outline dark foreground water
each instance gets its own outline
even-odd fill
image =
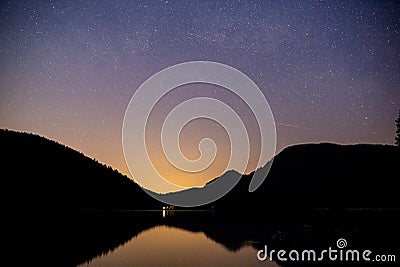
[[[239,210],[233,214],[217,214],[206,211],[186,211],[108,212],[74,212],[31,214],[14,214],[8,232],[11,237],[8,247],[12,249],[7,253],[4,262],[12,262],[19,266],[198,266],[299,266],[304,265],[325,266],[337,265],[358,266],[372,265],[381,266],[398,266],[400,259],[400,246],[399,213],[392,211],[367,211],[329,212],[323,211],[315,213],[270,212],[251,216],[244,211]],[[345,240],[346,244],[342,249],[344,253],[348,250],[371,251],[370,262],[361,261],[330,260],[326,254],[322,262],[304,261],[278,260],[276,253],[280,250],[285,250],[287,259],[289,251],[296,250],[300,252],[300,259],[302,250],[315,250],[318,258],[321,251],[330,247],[339,251],[337,243],[339,239]],[[271,260],[259,261],[256,253],[266,247],[276,251]],[[385,262],[375,262],[375,255],[387,256]]]

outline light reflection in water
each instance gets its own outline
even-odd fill
[[[80,266],[183,266],[280,266],[273,262],[267,261],[263,262],[259,262],[256,255],[257,250],[250,246],[245,246],[234,252],[227,249],[222,245],[217,243],[210,239],[202,232],[192,232],[178,228],[163,226],[158,226],[144,231],[126,243],[106,255],[95,258],[90,262]],[[163,216],[165,216],[167,211],[163,210]]]
[[[162,210],[162,215],[164,219],[167,216],[173,216],[175,211],[174,212],[174,207],[172,206],[164,206]]]

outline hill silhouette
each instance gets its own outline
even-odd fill
[[[229,210],[241,208],[258,210],[283,208],[287,209],[344,208],[373,208],[396,209],[400,208],[399,190],[400,186],[400,148],[395,146],[362,144],[354,145],[342,145],[327,143],[313,144],[296,145],[285,149],[275,157],[270,171],[264,183],[253,193],[248,193],[251,175],[244,175],[232,191],[214,203],[220,210]]]
[[[126,176],[111,168],[85,156],[81,153],[65,146],[37,135],[6,130],[0,130],[0,141],[2,164],[3,189],[8,203],[8,208],[13,211],[28,210],[33,210],[108,209],[160,209],[162,204],[145,193],[139,186]]]
[[[351,145],[341,145],[329,143],[311,144],[296,145],[285,149],[275,157],[270,172],[265,180],[256,191],[249,193],[253,173],[241,177],[236,171],[230,171],[206,184],[203,188],[190,189],[174,193],[166,194],[172,199],[182,199],[190,194],[195,197],[205,190],[209,196],[215,195],[216,188],[221,187],[221,179],[239,180],[235,187],[226,195],[208,206],[216,207],[218,211],[231,212],[238,209],[257,212],[274,209],[285,212],[289,209],[294,210],[308,210],[332,208],[345,208],[368,209],[373,208],[396,209],[400,208],[400,201],[398,189],[400,188],[400,148],[395,146],[363,144]]]
[[[232,190],[222,198],[206,206],[209,208],[214,207],[219,211],[230,211],[234,209],[261,211],[265,209],[278,209],[353,208],[400,208],[400,200],[398,196],[400,167],[400,148],[395,146],[362,144],[356,145],[342,145],[324,143],[297,145],[285,149],[275,157],[270,173],[262,185],[252,193],[248,192],[252,174],[243,176]],[[0,144],[2,148],[3,173],[6,181],[5,194],[10,204],[11,209],[24,209],[31,208],[48,210],[79,209],[160,209],[163,204],[149,196],[132,180],[109,167],[99,163],[68,147],[36,135],[5,130],[0,130]],[[212,195],[214,189],[222,180],[234,175],[233,179],[237,179],[238,173],[231,171],[208,183],[204,188],[191,189],[167,195],[178,197],[187,194],[195,194],[200,190],[208,190]]]

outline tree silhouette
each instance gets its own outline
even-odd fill
[[[395,120],[397,129],[396,130],[395,144],[398,146],[400,146],[400,108],[399,111],[399,117]]]

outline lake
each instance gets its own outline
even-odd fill
[[[203,232],[193,232],[170,226],[160,225],[144,231],[124,244],[112,251],[104,255],[97,257],[89,262],[79,266],[250,266],[279,266],[278,264],[269,261],[261,262],[257,259],[257,250],[250,245],[243,244],[243,247],[235,251],[231,251],[207,237]]]
[[[252,215],[244,210],[237,210],[233,213],[225,214],[209,212],[189,211],[151,211],[131,212],[113,211],[101,212],[97,211],[29,213],[16,214],[12,219],[9,233],[15,234],[8,247],[15,248],[5,255],[17,265],[24,266],[293,266],[293,263],[279,261],[275,258],[261,262],[257,260],[257,252],[267,244],[270,250],[312,249],[319,250],[337,246],[337,239],[344,238],[349,249],[370,250],[375,254],[394,254],[399,258],[400,221],[398,212],[364,211],[352,211],[344,212],[322,211],[317,213],[278,211]],[[387,263],[388,267],[395,264]]]

